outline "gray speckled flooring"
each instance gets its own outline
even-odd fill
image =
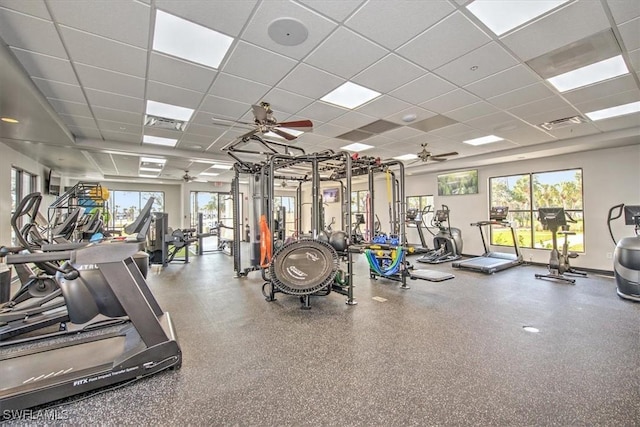
[[[257,272],[244,279],[232,279],[232,259],[220,253],[191,258],[191,264],[172,264],[162,271],[154,266],[147,280],[164,309],[173,315],[184,357],[182,369],[167,372],[76,402],[57,407],[58,424],[83,425],[221,425],[300,426],[304,425],[369,426],[417,425],[580,426],[587,425],[640,426],[640,305],[617,298],[613,279],[595,276],[578,278],[576,286],[533,278],[544,268],[524,265],[492,275],[455,270],[455,279],[442,282],[410,281],[411,290],[401,290],[397,282],[369,280],[364,257],[358,259],[355,295],[359,305],[347,306],[343,295],[312,298],[312,311],[300,310],[299,298],[278,294],[277,302],[267,303],[259,290],[262,283]],[[450,264],[417,267],[452,271]],[[537,327],[540,333],[526,332],[522,326]],[[384,303],[371,299],[376,296],[387,299]]]

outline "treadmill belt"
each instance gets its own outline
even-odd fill
[[[52,350],[37,353],[24,357],[16,357],[7,359],[0,362],[0,370],[2,374],[2,381],[0,381],[0,392],[72,372],[87,369],[106,364],[111,364],[125,351],[126,336],[116,336],[79,345],[72,345]]]
[[[410,276],[412,278],[419,279],[436,282],[452,279],[455,277],[452,273],[437,271],[433,270],[421,269],[415,269],[411,271]]]

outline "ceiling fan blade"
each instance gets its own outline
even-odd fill
[[[288,128],[297,129],[311,130],[313,126],[313,123],[309,120],[298,120],[300,121],[296,121],[282,122],[277,124],[276,126],[280,127],[284,127]]]
[[[431,160],[440,162],[448,160],[447,158],[437,157],[431,156],[433,157],[430,157]]]
[[[270,130],[273,132],[289,141],[296,139],[296,136],[292,135],[281,130],[276,127],[275,127]]]
[[[449,153],[444,153],[436,155],[433,155],[432,158],[435,157],[445,157],[449,156],[458,155],[458,152],[447,152]]]
[[[218,124],[221,124],[223,123],[238,124],[254,126],[255,126],[255,123],[251,123],[237,120],[218,118],[212,117],[211,121],[215,123],[213,124],[217,124],[216,122],[223,122]]]
[[[263,106],[259,105],[252,105],[253,114],[258,122],[263,123],[267,120],[268,112]]]

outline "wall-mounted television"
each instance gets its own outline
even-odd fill
[[[339,202],[339,188],[326,188],[322,190],[323,203],[334,203]]]
[[[47,194],[56,196],[60,196],[61,184],[61,176],[57,173],[50,169],[45,180],[45,186],[44,190]]]

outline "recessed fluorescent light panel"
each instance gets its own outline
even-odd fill
[[[185,121],[189,121],[194,111],[193,109],[163,103],[150,100],[148,99],[146,109],[146,114],[166,118],[180,120]]]
[[[404,154],[406,155],[397,156],[392,158],[394,159],[402,161],[414,160],[418,158],[419,157],[415,154]]]
[[[207,176],[217,176],[220,174],[218,173],[206,172],[202,172],[198,175]]]
[[[159,145],[172,147],[176,147],[175,146],[177,142],[177,139],[175,139],[160,137],[155,136],[143,135],[143,143]]]
[[[153,172],[158,173],[162,171],[162,169],[161,168],[143,167],[139,167],[140,172],[141,171],[148,172]]]
[[[627,67],[621,55],[620,55],[564,73],[554,77],[547,79],[558,91],[563,92],[592,84],[626,74],[629,72]]]
[[[373,148],[373,146],[361,143],[353,143],[346,146],[340,148],[344,150],[358,152],[363,151],[368,149]]]
[[[493,135],[489,135],[489,136],[463,141],[463,143],[464,143],[475,146],[491,143],[503,140],[503,138]]]
[[[477,18],[497,35],[499,36],[563,4],[568,2],[568,0],[477,0],[466,6]]]
[[[588,118],[594,121],[621,116],[634,113],[640,112],[640,101],[631,103],[608,108],[591,112],[585,114]]]
[[[232,165],[218,164],[214,164],[209,168],[211,169],[230,170],[234,167]]]
[[[159,175],[143,174],[139,174],[138,176],[142,178],[157,178],[158,176]]]
[[[141,157],[140,160],[141,162],[148,163],[162,164],[163,166],[166,162],[166,160],[165,158],[145,157]]]
[[[357,107],[381,95],[380,93],[356,84],[349,82],[347,82],[342,85],[323,97],[321,100],[330,103],[347,108],[352,109]]]
[[[231,37],[159,10],[157,10],[153,42],[153,50],[161,52],[214,68],[218,68],[233,41]]]

